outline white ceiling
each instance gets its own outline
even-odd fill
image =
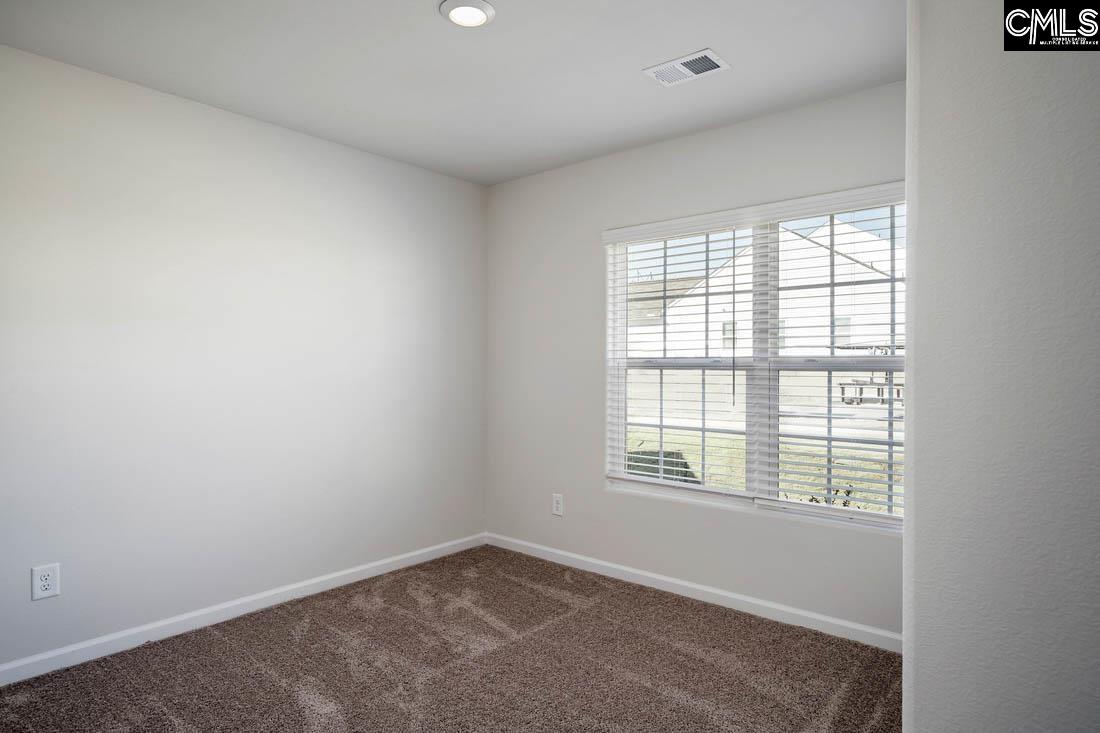
[[[438,15],[436,0],[0,0],[0,43],[424,167],[482,183],[493,183],[625,148],[904,78],[905,56],[905,0],[493,0],[497,20],[482,29],[463,30]],[[640,69],[706,47],[714,49],[733,69],[664,89]]]

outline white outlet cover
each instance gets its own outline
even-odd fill
[[[552,494],[552,513],[556,516],[563,516],[563,494]]]
[[[32,567],[32,601],[59,595],[60,591],[60,567],[58,563]]]

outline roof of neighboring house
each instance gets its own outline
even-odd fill
[[[628,316],[630,325],[660,325],[662,321],[661,303],[665,301],[669,309],[687,297],[705,294],[706,278],[703,274],[687,277],[633,281],[629,283],[628,300]],[[844,252],[844,241],[862,244],[871,242],[876,235],[845,222],[835,221],[831,230],[827,224],[807,234],[790,230],[784,230],[827,249],[830,236],[842,242],[836,249],[837,253],[853,261],[858,261],[855,255]],[[728,268],[733,267],[731,259],[711,272],[711,280],[726,278]],[[864,265],[873,270],[874,266]]]
[[[658,279],[630,282],[628,288],[628,316],[630,325],[636,326],[649,325],[660,325],[663,319],[662,306],[665,302],[670,307],[691,292],[698,293],[700,287],[705,287],[705,276],[696,276],[667,279]]]

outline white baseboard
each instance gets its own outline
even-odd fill
[[[0,686],[26,679],[223,621],[267,607],[454,553],[486,543],[566,565],[796,625],[851,639],[897,652],[901,651],[901,634],[700,584],[492,533],[480,533],[471,536],[390,557],[251,595],[0,664]]]
[[[135,647],[147,642],[162,639],[223,621],[267,607],[417,564],[484,544],[486,534],[480,533],[467,537],[409,552],[287,585],[153,622],[0,664],[0,686],[36,676]]]
[[[557,563],[678,594],[722,606],[750,613],[785,623],[806,627],[900,653],[902,649],[902,637],[899,633],[729,591],[621,565],[574,553],[488,532],[485,539],[488,544],[531,555]]]

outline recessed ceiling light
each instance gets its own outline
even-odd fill
[[[489,3],[482,0],[444,0],[439,7],[440,13],[446,18],[457,25],[467,28],[479,27],[492,21],[495,15],[495,10]]]

